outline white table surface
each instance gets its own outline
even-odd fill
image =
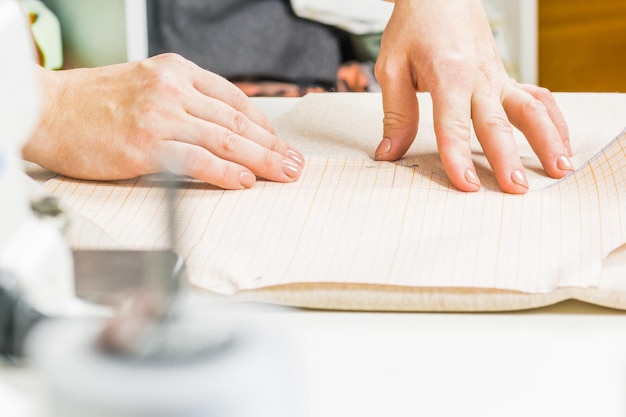
[[[324,312],[293,309],[272,313],[273,318],[286,325],[303,362],[311,417],[379,416],[556,416],[624,416],[626,412],[626,315],[600,309],[583,307],[574,303],[566,303],[547,309],[519,313],[483,314],[412,314]],[[27,368],[14,370],[2,369],[0,376],[0,415],[8,417],[47,417],[38,402],[38,375]]]
[[[287,326],[302,359],[308,384],[309,415],[313,417],[380,416],[592,416],[614,417],[626,415],[626,314],[574,302],[567,302],[546,308],[518,313],[464,314],[418,314],[330,312],[287,309],[267,314]],[[0,366],[0,417],[42,417],[50,415],[41,407],[38,375],[27,367],[17,369]],[[294,103],[290,100],[256,99],[270,116],[278,114]]]

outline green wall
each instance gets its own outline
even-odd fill
[[[92,67],[127,61],[126,60],[125,0],[42,0],[46,5],[56,14],[61,24],[63,39],[65,68],[84,67]]]

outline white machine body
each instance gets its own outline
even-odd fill
[[[29,302],[40,311],[47,314],[69,314],[76,304],[73,282],[73,264],[71,250],[60,230],[51,223],[39,219],[32,212],[25,181],[24,164],[21,157],[21,149],[38,124],[41,110],[41,89],[35,66],[35,49],[26,14],[17,0],[0,0],[0,98],[0,272],[11,275],[17,279]]]
[[[49,415],[68,417],[143,416],[172,417],[176,416],[263,417],[299,417],[305,415],[304,391],[297,356],[293,355],[287,339],[270,323],[258,323],[232,318],[233,325],[226,341],[189,357],[141,359],[112,354],[100,348],[97,342],[107,321],[68,319],[59,316],[103,314],[107,311],[77,300],[73,289],[74,277],[72,251],[55,223],[38,219],[30,208],[20,150],[38,122],[41,100],[34,60],[33,43],[25,16],[17,0],[0,0],[0,153],[0,277],[13,276],[33,308],[58,319],[45,320],[34,328],[29,336],[28,351],[32,364],[42,378],[50,402]],[[176,328],[192,323],[194,331],[189,331],[176,340],[193,347],[199,332],[215,333],[224,327],[226,316],[214,310],[186,304],[186,310],[181,309],[178,320],[161,330],[163,341]]]
[[[21,179],[22,172],[21,149],[38,122],[40,109],[40,97],[33,63],[35,59],[32,37],[30,35],[24,13],[16,1],[0,0],[0,52],[3,58],[0,62],[0,139],[0,185],[2,204],[2,214],[0,218],[0,247],[6,246],[30,215],[26,198]]]

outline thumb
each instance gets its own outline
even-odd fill
[[[391,65],[376,63],[376,75],[382,91],[382,98],[384,114],[383,125],[383,138],[375,152],[375,160],[392,161],[401,158],[406,152],[414,141],[417,131],[419,116],[419,110],[415,88],[409,67],[395,67]]]

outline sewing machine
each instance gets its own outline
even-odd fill
[[[26,354],[47,388],[55,415],[70,416],[207,415],[237,417],[262,416],[283,417],[300,415],[299,386],[284,335],[249,319],[252,315],[239,312],[195,309],[181,292],[183,264],[171,251],[138,252],[124,251],[73,252],[56,223],[37,216],[30,204],[21,157],[21,148],[35,128],[40,117],[41,93],[36,74],[33,42],[26,17],[18,1],[0,0],[0,129],[0,193],[3,205],[0,220],[0,353],[12,355]],[[106,312],[99,306],[92,306],[75,295],[75,266],[86,264],[102,279],[117,278],[115,274],[134,275],[140,269],[153,280],[129,299],[130,310],[102,318],[85,319],[85,312]],[[104,268],[113,264],[118,265],[116,270]],[[166,187],[170,197],[175,192]]]

